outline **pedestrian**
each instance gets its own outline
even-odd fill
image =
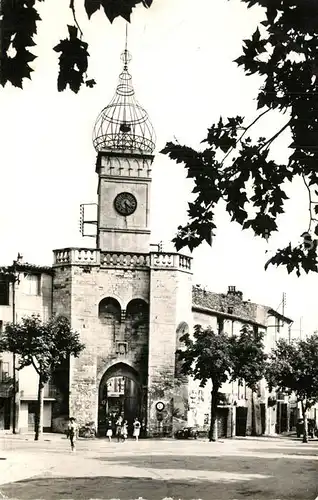
[[[76,421],[77,420],[73,417],[70,417],[67,431],[67,436],[70,440],[71,446],[71,450],[74,451],[76,450],[75,444],[78,434],[78,427]]]
[[[113,433],[112,428],[112,421],[110,420],[109,419],[108,424],[106,435],[108,437],[109,441],[110,442],[111,442]]]
[[[135,440],[138,441],[140,433],[141,424],[137,417],[134,419],[133,426],[133,437],[135,437]]]
[[[121,432],[123,420],[121,416],[119,416],[116,422],[116,432],[117,440],[119,443],[121,436]]]
[[[122,425],[121,432],[122,442],[125,442],[126,438],[127,440],[128,434],[128,424],[127,420],[125,420]]]

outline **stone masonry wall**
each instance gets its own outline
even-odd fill
[[[149,435],[162,434],[171,434],[173,430],[173,407],[174,387],[175,357],[177,333],[177,328],[180,322],[186,322],[192,329],[191,300],[191,275],[180,271],[168,269],[151,270],[150,287],[150,321],[148,383],[149,390],[148,407],[148,429]],[[162,421],[158,420],[158,414],[155,406],[158,401],[162,401],[165,405],[165,409],[162,413]]]
[[[135,298],[142,299],[148,303],[149,299],[149,271],[136,270],[104,269],[92,266],[73,266],[71,274],[71,319],[72,327],[80,333],[81,340],[86,346],[85,350],[78,358],[72,359],[70,371],[70,414],[75,415],[80,425],[93,421],[97,427],[98,421],[98,397],[100,381],[109,367],[121,361],[138,370],[136,349],[133,353],[130,349],[125,355],[117,355],[113,340],[113,331],[108,325],[101,321],[98,315],[98,307],[101,300],[107,297],[115,298],[119,303],[123,312],[126,308],[128,303]],[[68,295],[62,285],[63,279],[60,279],[61,283],[57,282],[59,295],[57,291],[54,298],[60,302],[59,310],[63,309],[61,304],[66,304]],[[69,275],[66,271],[65,279],[69,281]],[[124,324],[121,332],[125,334]]]

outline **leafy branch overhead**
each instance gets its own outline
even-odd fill
[[[36,46],[37,23],[42,20],[37,9],[38,3],[45,0],[1,0],[0,5],[0,83],[3,87],[9,82],[14,86],[22,88],[25,79],[31,79],[31,73],[35,70],[29,65],[37,57],[28,48]],[[68,26],[68,38],[63,39],[54,47],[55,51],[60,53],[59,62],[58,91],[64,91],[68,85],[72,91],[77,93],[84,82],[90,88],[94,86],[95,80],[87,76],[88,62],[88,44],[83,41],[83,33],[76,18],[75,0],[70,0],[69,6],[73,16],[74,26]],[[111,23],[118,17],[122,17],[129,23],[134,8],[139,4],[147,8],[151,6],[153,0],[80,0],[84,5],[86,13],[89,18],[101,8]]]
[[[257,75],[263,80],[256,98],[258,114],[250,124],[241,116],[222,118],[210,127],[199,151],[169,141],[162,152],[186,167],[189,178],[193,179],[195,199],[189,204],[187,225],[179,227],[174,241],[178,250],[186,246],[192,250],[206,240],[210,245],[216,229],[215,208],[224,200],[231,219],[258,236],[267,240],[279,229],[279,218],[285,212],[288,183],[300,178],[308,195],[308,221],[297,241],[289,241],[266,261],[265,268],[270,265],[285,266],[289,273],[295,271],[299,275],[303,272],[318,271],[317,249],[318,227],[318,98],[318,2],[313,0],[240,0],[249,7],[262,7],[264,18],[249,39],[244,40],[241,54],[235,61],[247,75]],[[36,56],[32,53],[36,43],[37,23],[41,22],[38,10],[40,0],[1,0],[0,5],[0,82],[3,87],[8,83],[21,88],[25,79],[30,79],[33,69],[31,65]],[[111,23],[119,16],[129,22],[134,8],[150,8],[153,0],[70,0],[69,7],[75,24],[68,26],[68,36],[58,42],[54,49],[59,55],[58,91],[62,91],[69,87],[75,93],[84,85],[94,87],[95,79],[88,75],[89,49],[77,18],[77,10],[81,2],[89,19],[98,11],[102,11]],[[285,121],[282,126],[268,137],[253,139],[255,127],[262,123],[262,118],[273,111],[280,112]],[[273,144],[286,130],[292,140],[286,152],[287,161],[282,164],[274,160]]]
[[[194,182],[193,192],[196,196],[194,202],[189,203],[188,222],[184,227],[180,226],[174,241],[178,250],[186,246],[192,250],[204,241],[211,242],[216,227],[215,209],[221,200],[226,200],[226,209],[232,220],[241,225],[243,229],[252,229],[255,235],[267,239],[278,229],[279,216],[284,213],[287,196],[286,191],[287,183],[301,177],[308,195],[308,224],[295,243],[290,242],[267,261],[265,268],[270,264],[286,266],[288,272],[317,271],[318,199],[317,172],[318,152],[317,144],[318,132],[318,87],[317,83],[318,69],[318,2],[307,0],[241,0],[250,7],[255,5],[264,7],[264,20],[249,39],[244,40],[243,53],[235,62],[244,69],[247,75],[259,74],[263,81],[257,97],[257,108],[262,110],[249,125],[243,117],[220,118],[219,122],[212,125],[202,143],[207,147],[199,151],[169,141],[162,152],[177,162],[185,165],[189,176]],[[264,115],[278,109],[285,117],[285,123],[269,137],[253,140],[247,135]],[[272,144],[287,129],[292,138],[286,164],[280,164],[271,158]]]

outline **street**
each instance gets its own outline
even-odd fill
[[[61,499],[114,499],[123,500],[142,499],[153,500],[174,499],[189,500],[193,499],[210,500],[315,500],[318,494],[318,439],[305,444],[294,438],[253,438],[226,440],[216,443],[210,443],[206,441],[142,440],[138,443],[128,439],[127,443],[108,442],[104,439],[78,440],[76,452],[72,453],[65,436],[48,434],[44,435],[41,442],[33,442],[33,436],[19,437],[7,435],[0,438],[0,498],[25,500],[36,499],[54,500]]]

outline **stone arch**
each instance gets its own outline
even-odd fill
[[[98,315],[100,320],[108,324],[114,321],[121,322],[121,306],[117,299],[110,297],[105,297],[99,302],[98,309]]]
[[[136,298],[130,301],[127,305],[126,310],[126,318],[132,320],[136,323],[144,323],[148,321],[149,315],[149,305],[144,299]]]
[[[100,380],[99,387],[99,415],[98,422],[99,434],[105,435],[106,427],[106,422],[110,420],[115,424],[117,417],[121,414],[124,418],[128,420],[128,427],[131,434],[132,430],[132,425],[134,417],[144,419],[143,411],[144,407],[142,400],[143,393],[141,384],[140,375],[136,369],[130,365],[124,362],[115,362],[105,371]]]
[[[182,343],[180,340],[182,336],[188,333],[189,333],[189,327],[187,323],[183,321],[178,324],[176,331],[176,348],[178,349],[181,347]]]
[[[115,366],[123,364],[124,365],[128,367],[131,371],[132,372],[138,373],[134,365],[129,359],[125,359],[125,361],[123,362],[119,362],[118,359],[114,359],[110,361],[104,366],[104,369],[99,371],[97,375],[97,382],[98,386],[99,386],[108,373],[112,373],[114,369]]]
[[[115,342],[120,332],[121,318],[122,311],[120,304],[116,298],[110,297],[105,297],[99,302],[98,309],[98,316],[101,323],[102,323],[105,336],[108,340],[108,342],[113,343]]]
[[[148,365],[149,326],[149,305],[145,300],[138,298],[133,298],[127,305],[126,309],[125,332],[125,337],[129,346],[129,350],[132,354],[135,362],[140,372],[144,385],[147,381]]]

